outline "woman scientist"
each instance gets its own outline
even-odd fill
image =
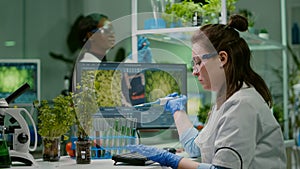
[[[110,22],[108,17],[102,14],[94,13],[91,14],[83,18],[78,24],[78,35],[79,39],[81,42],[82,49],[81,50],[81,54],[77,60],[77,61],[86,62],[104,62],[108,59],[106,59],[106,54],[108,50],[112,48],[115,44],[115,35],[113,30],[112,23]]]
[[[201,156],[201,163],[149,146],[139,145],[128,146],[131,151],[136,151],[159,163],[164,166],[169,166],[173,168],[184,169],[263,169],[270,168],[282,169],[286,168],[286,156],[283,137],[280,127],[273,115],[271,111],[272,101],[271,95],[264,81],[258,74],[254,72],[250,65],[251,52],[247,44],[244,39],[240,37],[239,31],[247,31],[248,23],[244,17],[237,15],[233,15],[227,25],[221,24],[211,24],[203,26],[193,35],[192,40],[193,75],[197,76],[199,81],[205,90],[216,92],[217,99],[209,114],[208,119],[203,129],[199,132],[195,129],[189,120],[185,110],[186,97],[184,96],[167,102],[165,109],[173,114],[180,140],[185,150],[192,157]]]
[[[72,31],[72,36],[76,36],[81,49],[74,66],[73,69],[71,88],[73,92],[76,90],[76,85],[77,83],[76,78],[77,68],[76,64],[80,62],[106,62],[107,60],[106,55],[109,50],[115,45],[115,36],[112,24],[107,16],[102,14],[97,13],[93,13],[79,19],[78,23],[75,24],[75,28],[73,32]]]

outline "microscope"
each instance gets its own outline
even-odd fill
[[[10,147],[9,154],[12,162],[20,162],[28,166],[37,165],[33,157],[28,151],[35,151],[37,144],[37,132],[36,128],[35,123],[28,111],[24,108],[10,108],[8,104],[14,100],[28,89],[31,87],[26,83],[23,85],[10,95],[6,98],[0,98],[0,116],[4,117],[4,124],[9,117],[9,122],[14,125],[9,126],[5,128],[5,134],[12,134],[12,147]],[[24,113],[31,122],[34,130],[34,146],[32,149],[30,146],[30,142],[31,140],[29,126],[27,122],[24,117]]]

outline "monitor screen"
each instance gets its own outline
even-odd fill
[[[23,84],[28,83],[30,87],[30,89],[26,91],[11,102],[10,104],[32,105],[33,101],[41,99],[40,98],[40,60],[36,59],[0,59],[0,98],[6,98],[23,85]]]
[[[111,62],[101,63],[84,62],[77,64],[76,83],[80,84],[81,80],[87,79],[92,79],[95,89],[95,97],[99,111],[95,116],[112,118],[113,117],[120,117],[120,116],[133,118],[137,118],[137,129],[159,129],[175,127],[173,118],[170,112],[165,112],[163,106],[159,105],[145,106],[135,108],[134,105],[137,105],[156,101],[159,98],[164,97],[171,93],[176,92],[187,95],[187,81],[186,64],[171,64],[149,63],[116,63]]]

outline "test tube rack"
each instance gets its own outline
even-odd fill
[[[89,138],[92,143],[91,146],[91,159],[110,159],[115,154],[120,154],[128,152],[125,146],[130,145],[137,144],[136,129],[136,123],[137,123],[136,119],[130,118],[94,118],[94,125],[92,133],[94,133]],[[77,137],[71,137],[72,146],[72,150],[76,150],[76,145]]]

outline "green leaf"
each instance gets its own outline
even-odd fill
[[[70,126],[74,125],[75,119],[75,112],[73,104],[72,96],[72,92],[69,96],[66,96],[60,95],[53,99],[53,105],[48,103],[48,101],[44,100],[42,100],[40,105],[41,106],[37,107],[38,113],[38,118],[39,120],[38,125],[39,131],[38,129],[39,134],[43,137],[58,137],[66,133],[70,128]]]

